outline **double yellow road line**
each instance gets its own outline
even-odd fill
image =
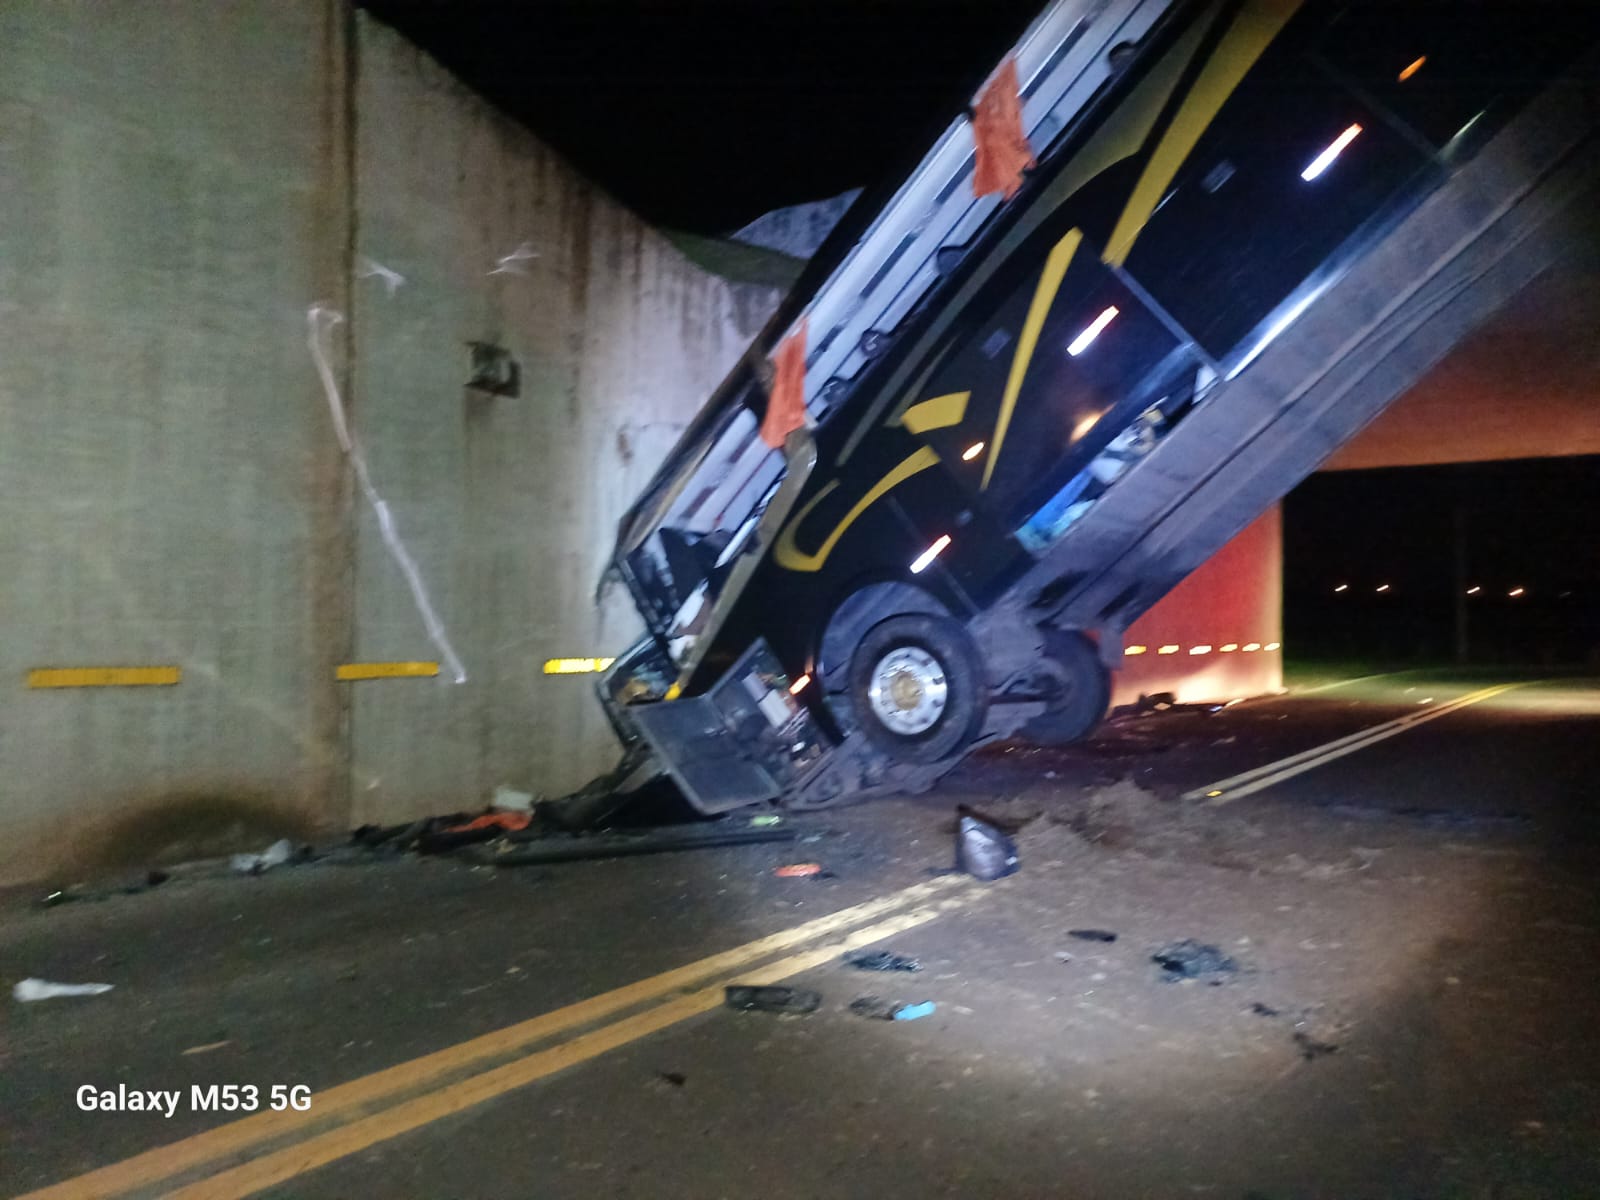
[[[36,1191],[17,1200],[88,1200],[145,1191],[191,1200],[244,1197],[583,1062],[720,1005],[728,983],[772,983],[835,960],[839,955],[909,930],[969,904],[977,895],[966,876],[945,876],[858,905],[318,1093],[309,1112],[263,1112]]]
[[[1184,793],[1182,799],[1191,801],[1203,800],[1216,807],[1250,795],[1288,779],[1471,705],[1527,684],[1513,683],[1481,689],[1432,708],[1408,714],[1299,753]]]

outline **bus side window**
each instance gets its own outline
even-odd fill
[[[1543,0],[1525,4],[1461,4],[1443,12],[1438,5],[1354,4],[1339,15],[1320,40],[1315,53],[1338,77],[1348,81],[1397,119],[1422,142],[1456,160],[1483,142],[1503,115],[1557,73],[1600,34],[1600,5]]]
[[[1420,182],[1431,161],[1425,152],[1307,58],[1303,30],[1288,32],[1268,49],[1201,136],[1126,256],[1125,268],[1217,361],[1225,363],[1248,344],[1251,332],[1367,222]]]

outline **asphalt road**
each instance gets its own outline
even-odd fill
[[[1575,1197],[1600,1195],[1600,894],[1593,780],[1600,765],[1600,682],[1412,675],[1375,678],[1214,712],[1184,709],[1118,720],[1084,747],[998,747],[975,756],[929,796],[871,803],[794,822],[810,841],[511,871],[440,860],[290,868],[258,878],[185,879],[143,893],[40,910],[21,892],[0,902],[0,960],[8,983],[25,976],[115,983],[107,995],[24,1004],[9,999],[0,1033],[0,1192],[75,1195],[830,1197],[842,1196],[1217,1197]],[[1018,827],[1021,873],[992,885],[946,874],[958,802]],[[822,992],[823,1008],[805,1017],[731,1012],[719,1006],[723,982],[778,981]],[[191,1088],[252,1085],[265,1111],[275,1084],[308,1088],[309,1112],[196,1112]],[[1171,983],[1151,953],[1183,937],[1215,945],[1234,967],[1205,979]],[[174,1114],[80,1109],[83,1086],[178,1093]],[[851,943],[917,957],[921,972],[869,975],[840,962]],[[847,1008],[864,995],[937,1006],[916,1022],[867,1020]],[[1214,785],[1282,761],[1300,771],[1244,796]],[[1324,762],[1315,748],[1399,721],[1397,733]],[[772,869],[802,859],[824,865],[824,879],[775,879]],[[1523,684],[1451,710],[1448,705],[1512,681]],[[1117,933],[1114,943],[1073,937],[1083,926]]]

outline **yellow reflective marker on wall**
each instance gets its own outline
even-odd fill
[[[544,661],[542,673],[550,675],[595,673],[605,670],[616,660],[612,657],[584,657],[580,658],[555,658]]]
[[[439,673],[439,662],[382,662],[341,664],[336,670],[337,679],[344,681],[407,677],[436,677]]]
[[[45,668],[30,670],[27,676],[27,687],[31,689],[119,686],[171,686],[181,682],[181,668],[177,666],[148,666],[144,667],[105,667]]]

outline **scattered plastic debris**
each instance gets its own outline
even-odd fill
[[[1085,928],[1068,930],[1068,935],[1081,940],[1104,943],[1114,943],[1117,939],[1119,934],[1106,930]]]
[[[823,875],[823,867],[817,863],[796,863],[775,868],[772,873],[776,878],[811,878]]]
[[[31,977],[23,980],[14,985],[12,993],[14,999],[20,1002],[31,1002],[55,998],[97,995],[111,991],[114,985],[107,983],[93,983],[73,984],[54,982]]]
[[[846,956],[845,961],[850,965],[862,970],[886,972],[916,972],[922,969],[920,961],[916,959],[894,954],[885,950],[865,951]]]
[[[1299,1049],[1304,1060],[1308,1062],[1337,1052],[1339,1048],[1337,1044],[1324,1042],[1314,1038],[1302,1031],[1296,1031],[1293,1035],[1292,1040]]]
[[[492,806],[499,810],[531,813],[535,803],[535,797],[533,793],[518,790],[503,784],[495,788],[492,798]]]
[[[1165,980],[1171,981],[1228,975],[1238,971],[1237,963],[1214,946],[1186,939],[1171,944],[1152,955],[1152,960],[1163,968]],[[1219,978],[1211,982],[1220,982]]]
[[[957,830],[956,867],[980,880],[990,881],[1014,874],[1020,866],[1015,844],[1009,837],[994,826],[970,815],[961,815]]]
[[[288,862],[293,855],[294,847],[288,839],[280,839],[262,852],[254,854],[236,854],[230,858],[230,866],[233,871],[246,874],[261,874],[270,869]]]
[[[223,1048],[232,1044],[231,1038],[219,1041],[193,1046],[182,1051],[182,1056],[193,1056],[208,1053]]]
[[[885,1000],[875,995],[868,995],[852,1001],[848,1007],[851,1013],[865,1018],[884,1020],[915,1020],[932,1014],[936,1008],[935,1002],[929,1001],[907,1004]]]
[[[815,1012],[822,1004],[822,994],[811,990],[778,986],[730,985],[725,988],[725,1006],[738,1011],[758,1011],[782,1014],[805,1014]]]

